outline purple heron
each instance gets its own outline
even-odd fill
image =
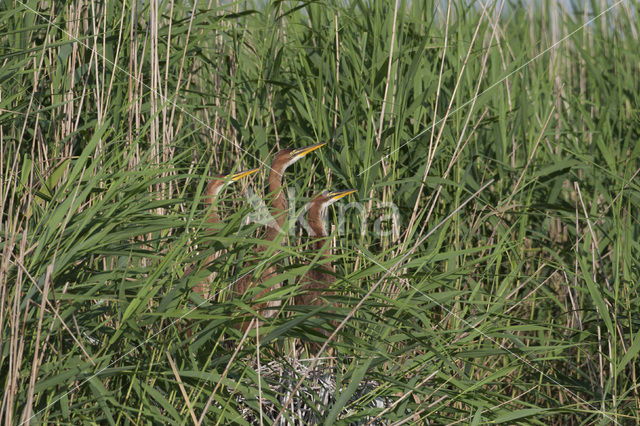
[[[220,222],[215,201],[222,190],[229,185],[258,171],[258,168],[248,170],[225,175],[215,175],[208,184],[205,190],[205,196],[204,201],[209,207],[209,211],[206,220],[210,226],[208,231],[216,231],[214,225]],[[193,290],[201,295],[205,298],[208,298],[209,289],[212,277],[211,276],[194,286]],[[205,259],[204,266],[212,263],[217,257],[218,253],[213,253]],[[193,273],[194,268],[191,268],[186,274]]]
[[[326,191],[317,196],[310,202],[310,206],[308,214],[308,223],[312,231],[312,236],[318,239],[313,244],[313,249],[318,253],[320,265],[315,269],[309,270],[303,279],[303,292],[294,298],[295,305],[320,305],[324,303],[321,299],[321,295],[330,295],[329,289],[332,283],[335,281],[334,270],[330,263],[325,262],[330,245],[326,239],[328,235],[325,226],[326,213],[329,206],[344,197],[357,192],[353,189],[348,190],[331,192]]]
[[[284,174],[287,168],[308,154],[324,146],[327,143],[320,143],[297,149],[284,149],[277,152],[272,162],[268,180],[269,196],[272,208],[271,212],[276,222],[269,227],[264,237],[265,241],[274,241],[281,231],[287,217],[288,207],[282,183]],[[237,282],[235,289],[237,295],[242,296],[254,287],[260,284],[275,274],[276,270],[275,266],[271,266],[264,270],[259,278],[254,279],[251,274],[246,275]],[[280,301],[271,301],[254,306],[265,317],[274,317]],[[236,324],[236,328],[246,331],[250,323],[246,318],[242,323]],[[261,292],[254,298],[262,298],[271,290],[279,288],[279,284]],[[262,252],[267,250],[267,246],[257,246],[256,251]]]

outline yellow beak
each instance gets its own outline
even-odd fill
[[[352,189],[348,189],[350,190],[339,191],[335,191],[329,192],[328,196],[332,201],[336,201],[343,197],[347,196],[356,192],[358,190]]]
[[[258,171],[259,169],[260,168],[256,168],[248,170],[239,172],[238,172],[231,175],[231,180],[235,182],[236,181],[248,176]]]
[[[296,149],[292,151],[292,157],[302,158],[304,156],[315,150],[320,148],[325,145],[327,144],[325,143],[319,143],[317,144],[312,145],[302,148]]]

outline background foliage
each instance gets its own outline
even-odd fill
[[[0,414],[4,423],[251,423],[255,422],[428,423],[630,424],[640,422],[638,379],[640,340],[638,181],[640,147],[638,2],[563,2],[388,1],[235,3],[35,1],[0,2],[0,206],[0,325],[0,375],[4,386]],[[226,223],[214,233],[206,231],[202,190],[211,174],[262,166],[262,176],[245,184],[260,195],[274,151],[323,141],[329,145],[293,166],[285,177],[299,213],[311,195],[325,189],[358,188],[352,199],[366,208],[331,209],[338,312],[290,305],[301,274],[318,264],[304,232],[294,230],[281,250],[278,241],[257,256],[254,249],[263,228],[242,219],[253,210],[237,184],[219,203]],[[280,274],[263,285],[286,284],[265,297],[285,303],[277,317],[244,334],[231,326],[241,315],[256,315],[248,301],[259,292],[229,299],[229,289],[240,276],[258,273],[275,264]],[[211,304],[189,288],[213,273]],[[216,261],[189,275],[184,272],[219,251]],[[342,326],[330,342],[321,330],[332,331]]]

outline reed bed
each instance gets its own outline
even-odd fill
[[[640,191],[640,50],[637,1],[570,2],[474,1],[159,2],[13,1],[0,2],[0,246],[0,375],[3,387],[0,415],[2,424],[272,424],[640,424],[639,366],[640,338]],[[336,270],[334,309],[293,305],[303,274],[321,263],[303,226],[295,223],[314,193],[350,188],[358,192],[330,209],[331,261]],[[325,141],[328,145],[292,166],[286,174],[292,221],[282,238],[256,253],[265,226],[263,190],[271,158],[278,149],[299,147]],[[211,233],[202,191],[211,175],[262,166],[262,173],[228,189],[216,203],[224,224]],[[244,317],[256,317],[250,299],[275,284],[283,284],[263,298],[282,302],[276,317],[258,320],[246,334],[232,326]],[[255,277],[273,265],[279,272],[245,297],[230,297],[233,284],[247,273]],[[194,293],[190,288],[208,276],[213,280],[210,301]]]

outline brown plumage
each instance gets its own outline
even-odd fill
[[[327,207],[342,198],[357,191],[355,190],[344,190],[346,191],[324,192],[317,196],[311,201],[308,216],[308,222],[313,234],[312,236],[317,239],[313,244],[313,248],[319,254],[318,267],[307,272],[303,279],[302,293],[298,295],[294,298],[295,305],[320,305],[324,303],[320,297],[333,294],[329,290],[332,283],[335,281],[334,270],[331,264],[325,261],[329,250],[330,245],[326,238],[328,236],[325,227],[325,223]]]
[[[218,229],[214,226],[220,222],[215,203],[215,201],[221,191],[227,186],[258,171],[260,168],[256,168],[227,175],[217,175],[209,182],[205,191],[205,196],[204,200],[205,204],[209,206],[209,212],[206,220],[210,226],[208,229],[209,232],[214,232]],[[209,288],[212,281],[212,276],[209,276],[203,281],[197,284],[193,287],[193,291],[201,294],[204,298],[208,298]],[[218,253],[213,253],[207,257],[204,263],[205,266],[210,264],[218,257]],[[196,268],[192,267],[186,272],[190,275]]]
[[[220,218],[217,213],[217,209],[215,203],[216,198],[223,189],[230,184],[256,172],[260,169],[258,168],[226,175],[215,175],[208,184],[205,190],[205,196],[204,200],[205,204],[209,206],[209,212],[206,220],[210,226],[207,230],[214,233],[217,229],[216,224],[220,222]],[[202,281],[198,283],[193,287],[193,291],[200,294],[203,298],[208,299],[210,287],[214,275],[210,275]],[[205,266],[210,264],[218,257],[219,253],[213,253],[207,257],[204,263]],[[184,332],[189,339],[192,336],[193,332],[190,324]],[[190,266],[185,273],[185,276],[192,274],[196,270],[196,266]],[[178,323],[178,329],[183,332],[181,325]],[[191,322],[187,320],[187,325]]]
[[[298,149],[285,149],[278,152],[274,157],[269,175],[269,197],[271,201],[272,213],[276,223],[269,226],[264,237],[265,241],[274,241],[281,231],[287,217],[288,207],[282,183],[284,173],[288,167],[311,152],[325,145],[325,142]],[[265,281],[276,273],[276,266],[270,266],[255,280],[251,273],[240,279],[235,285],[235,293],[241,297],[251,289]],[[275,317],[280,301],[271,301],[266,303],[262,303],[254,306],[263,317]],[[250,323],[250,319],[246,318],[243,322],[236,324],[236,328],[246,331]],[[262,298],[271,290],[277,289],[281,286],[279,284],[263,291],[254,298]],[[260,252],[266,251],[267,246],[258,246],[255,251]]]

